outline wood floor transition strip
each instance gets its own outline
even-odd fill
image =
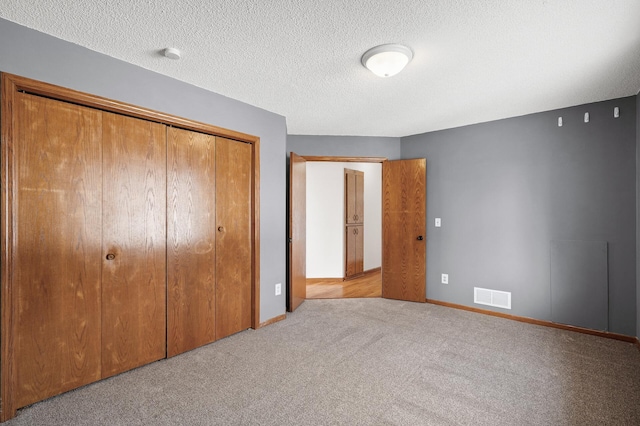
[[[370,269],[362,272],[362,273],[348,277],[344,277],[342,281],[348,281],[358,279],[369,276],[370,275],[376,274],[380,274],[381,272],[381,267],[377,267],[377,268]]]
[[[524,317],[472,307],[430,299],[426,299],[427,303],[483,314],[512,320],[542,326],[571,331],[612,339],[623,341],[635,344],[640,350],[640,343],[637,337],[621,334],[596,330],[580,327],[562,324],[526,317]]]

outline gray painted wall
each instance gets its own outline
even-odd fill
[[[285,282],[285,175],[286,125],[284,117],[144,69],[10,22],[0,18],[0,71],[11,73],[156,110],[261,137],[261,169],[260,196],[261,208],[260,229],[261,259],[260,266],[261,288],[260,297],[262,322],[286,312],[284,295],[274,297],[274,284]]]
[[[473,304],[473,286],[512,292],[512,310],[503,312],[550,321],[550,240],[607,241],[609,249],[608,329],[613,332],[636,335],[636,272],[636,96],[619,99],[401,138],[401,158],[425,157],[427,161],[427,297],[463,305],[485,307]],[[449,273],[449,285],[440,284],[440,273]],[[613,119],[613,106],[620,106],[621,118]],[[434,217],[442,217],[442,228],[433,227]],[[563,116],[565,126],[557,127],[557,116]],[[583,123],[584,112],[590,112],[590,123]]]
[[[349,136],[317,136],[289,135],[287,138],[287,153],[294,152],[299,155],[320,156],[342,156],[347,157],[351,156],[362,157],[385,157],[391,160],[396,159],[400,159],[401,152],[400,145],[400,138],[390,137],[371,137]]]
[[[637,191],[636,202],[637,200],[636,211],[637,216],[636,229],[637,240],[636,251],[636,269],[637,279],[636,279],[637,317],[636,336],[640,338],[640,91],[636,96],[636,171],[637,181],[636,185]]]

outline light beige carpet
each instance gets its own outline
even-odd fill
[[[640,425],[640,351],[632,344],[536,326],[438,306],[377,299],[349,299],[341,300],[309,300],[284,321],[259,330],[249,330],[188,353],[143,367],[25,408],[8,425],[458,425]]]

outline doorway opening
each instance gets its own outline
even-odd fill
[[[382,289],[381,275],[382,255],[382,163],[376,162],[315,161],[307,159],[306,182],[306,203],[307,207],[306,224],[306,250],[307,254],[306,271],[307,298],[381,297]],[[356,174],[358,185],[352,183]],[[359,191],[354,191],[352,186],[357,186]]]
[[[424,303],[426,299],[426,248],[425,244],[426,218],[426,158],[387,161],[387,159],[378,157],[304,157],[290,151],[289,162],[289,195],[288,199],[289,221],[288,243],[289,247],[287,291],[287,310],[293,313],[307,298],[306,286],[307,282],[307,198],[306,193],[307,163],[312,161],[382,163],[382,255],[381,276],[382,286],[382,297],[393,299]]]

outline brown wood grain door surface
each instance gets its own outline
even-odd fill
[[[363,224],[364,222],[364,172],[360,171],[356,171],[355,176],[355,194],[356,198],[355,203],[355,207],[356,223]]]
[[[250,144],[217,137],[216,142],[216,232],[216,297],[215,318],[216,340],[251,327],[251,282],[252,278],[251,195],[252,148]]]
[[[345,227],[346,231],[345,235],[346,249],[346,259],[345,278],[351,278],[360,275],[364,272],[363,262],[364,258],[364,248],[363,244],[364,240],[364,227],[361,225],[350,225]]]
[[[345,223],[348,224],[356,223],[356,183],[355,185],[356,176],[353,170],[345,169]]]
[[[287,309],[292,312],[303,303],[306,298],[306,160],[302,157],[292,152],[290,154],[289,211],[289,286],[287,296]]]
[[[0,324],[0,421],[10,420],[24,406],[165,357],[168,346],[172,355],[253,326],[259,328],[259,230],[260,138],[5,73],[0,73],[1,222],[0,301],[2,306]],[[167,304],[167,275],[172,278],[171,299]]]
[[[103,112],[103,222],[102,285],[102,377],[108,377],[162,358],[166,356],[166,132],[165,125],[119,115]]]
[[[94,381],[100,378],[101,349],[100,345],[101,187],[102,182],[101,135],[101,112],[92,109],[18,92],[14,106],[16,163],[17,226],[13,249],[14,257],[14,303],[16,307],[15,365],[16,379],[14,406],[18,408]]]
[[[364,223],[364,172],[356,170],[345,169],[345,210],[346,214],[345,221],[346,224],[360,224]]]
[[[345,253],[346,257],[345,264],[345,277],[350,277],[356,274],[356,241],[355,228],[357,227],[351,226],[345,226]]]
[[[170,357],[215,341],[215,287],[216,231],[215,214],[216,210],[215,177],[215,136],[174,128],[167,128],[168,150],[167,156],[168,174],[167,265],[168,304],[167,309],[167,355]]]
[[[414,159],[410,160],[387,161],[383,163],[383,215],[382,296],[387,298],[419,302],[426,302],[426,183],[426,159]]]

